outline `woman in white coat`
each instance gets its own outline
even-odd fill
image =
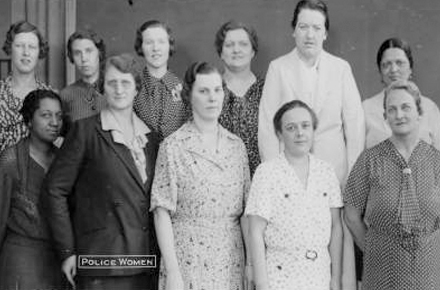
[[[349,170],[364,147],[365,131],[364,116],[359,93],[349,63],[323,50],[323,43],[326,39],[329,26],[329,19],[326,5],[321,0],[302,0],[296,6],[292,22],[293,36],[297,47],[289,53],[276,59],[270,63],[260,104],[258,142],[260,154],[263,162],[279,155],[281,145],[274,131],[271,121],[275,113],[284,103],[296,99],[303,101],[311,107],[317,114],[320,124],[315,133],[315,139],[312,149],[314,155],[332,164],[335,169],[338,178],[343,188]],[[344,236],[343,289],[355,289],[355,282],[353,244],[350,234],[345,227]]]

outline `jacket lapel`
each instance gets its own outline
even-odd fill
[[[116,155],[120,160],[121,162],[127,169],[139,185],[144,188],[141,178],[135,166],[133,158],[130,153],[129,149],[127,149],[124,145],[115,143],[112,139],[110,132],[102,130],[98,122],[97,127],[98,132],[103,138],[109,147],[114,151]]]
[[[321,110],[324,106],[328,93],[329,86],[328,77],[329,73],[331,72],[328,66],[327,53],[323,50],[321,53],[321,55],[318,66],[318,75],[317,86],[314,101],[313,108],[318,116]]]

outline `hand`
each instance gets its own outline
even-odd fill
[[[245,268],[244,278],[245,288],[243,289],[248,290],[254,290],[254,286],[253,275],[253,269],[252,265],[246,265]]]
[[[75,255],[71,255],[62,262],[62,267],[61,265],[62,270],[70,284],[74,287],[75,287],[74,277],[76,276],[76,266],[77,256]]]
[[[178,271],[167,272],[166,281],[166,286],[165,290],[184,290],[184,284],[180,271],[176,270]]]

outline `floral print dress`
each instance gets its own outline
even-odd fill
[[[15,144],[28,135],[28,129],[23,120],[22,116],[19,112],[22,106],[23,100],[13,95],[12,86],[12,76],[9,76],[5,79],[0,81],[0,153],[6,148]],[[51,89],[48,86],[37,80],[36,79],[37,89]]]
[[[243,275],[245,266],[243,240],[240,224],[240,218],[244,210],[245,202],[250,181],[247,157],[245,147],[241,139],[219,126],[219,138],[218,149],[214,152],[208,151],[201,146],[201,135],[191,120],[163,141],[159,150],[155,177],[153,184],[151,202],[151,210],[160,207],[167,209],[170,213],[174,235],[174,246],[186,290],[243,290]],[[159,289],[165,289],[166,273],[162,262],[160,270]]]

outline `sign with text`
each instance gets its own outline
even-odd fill
[[[78,255],[78,268],[83,269],[97,269],[120,268],[156,268],[156,255]]]

